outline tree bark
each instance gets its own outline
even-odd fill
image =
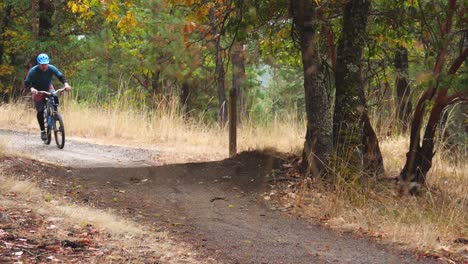
[[[161,72],[159,69],[155,69],[151,80],[151,102],[154,106],[155,108],[158,103],[157,100],[161,98],[158,97],[162,94],[162,86],[160,78]]]
[[[237,122],[241,122],[242,117],[246,117],[245,96],[243,92],[245,88],[244,84],[245,78],[244,48],[242,42],[236,41],[233,47],[232,61],[233,69],[233,87],[236,91],[237,103],[237,114],[238,118]]]
[[[4,62],[4,51],[6,38],[4,33],[6,32],[9,27],[10,23],[10,17],[12,10],[12,5],[9,3],[5,3],[3,7],[0,8],[1,9],[3,9],[1,14],[0,15],[0,67]],[[0,72],[0,93],[3,100],[3,102],[7,102],[12,94],[8,93],[6,88],[5,90],[6,79],[10,78],[8,77],[10,76],[5,75]]]
[[[326,38],[327,53],[329,54],[329,59],[330,59],[333,70],[334,72],[336,69],[336,62],[337,58],[334,34],[333,35],[332,27],[325,17],[324,11],[324,7],[320,7],[317,11],[318,17],[322,25],[321,30]]]
[[[43,41],[47,40],[50,36],[50,32],[52,28],[53,25],[51,20],[54,13],[54,8],[53,1],[51,0],[39,0],[39,25],[38,36],[40,41]]]
[[[222,55],[223,53],[223,49],[221,45],[221,36],[219,27],[216,23],[215,11],[219,4],[214,4],[216,5],[209,10],[209,15],[211,27],[211,33],[214,38],[211,42],[214,46],[215,58],[215,83],[217,87],[218,97],[218,121],[220,125],[224,127],[227,123],[228,111],[226,96],[225,72]]]
[[[189,101],[190,91],[190,86],[187,82],[183,82],[182,86],[181,97],[181,101],[183,109],[184,115],[186,117],[187,117],[190,111],[190,105]]]
[[[396,103],[397,101],[397,117],[400,124],[401,124],[402,132],[406,132],[408,128],[409,119],[412,109],[412,105],[410,99],[410,87],[408,81],[408,52],[405,47],[399,46],[395,54],[395,58],[396,78],[395,83],[397,94]]]
[[[410,141],[410,147],[404,167],[400,174],[400,191],[414,194],[417,190],[410,187],[413,186],[420,186],[425,184],[428,171],[432,166],[432,159],[434,155],[434,140],[439,121],[444,110],[448,105],[452,104],[462,97],[462,94],[457,93],[449,96],[448,94],[449,86],[438,90],[433,87],[427,90],[419,100],[415,111],[412,126]],[[468,58],[468,49],[467,47],[454,62],[448,71],[448,75],[455,75],[462,63]],[[430,112],[423,138],[421,143],[420,132],[422,126],[426,101],[434,100],[434,104]],[[410,183],[418,184],[415,185]]]
[[[8,28],[10,23],[10,17],[12,9],[11,5],[7,3],[3,8],[4,8],[4,13],[3,11],[0,17],[0,38],[1,36],[0,43],[0,65],[4,64],[3,63],[4,47],[5,40],[5,36],[4,34]]]
[[[216,83],[218,91],[218,120],[220,125],[224,127],[226,125],[228,113],[227,108],[225,81],[225,72],[222,57],[222,49],[220,43],[219,36],[216,42],[215,56],[216,64],[215,73]]]
[[[327,164],[333,147],[332,142],[332,121],[330,109],[330,104],[323,77],[321,71],[321,66],[319,59],[317,45],[316,33],[320,25],[316,12],[317,2],[313,0],[291,0],[291,11],[295,28],[299,37],[299,42],[301,50],[304,76],[305,104],[306,104],[307,124],[305,140],[303,152],[302,166],[308,176],[317,176],[323,173]]]
[[[37,1],[39,0],[31,0],[31,12],[32,16],[31,21],[32,26],[33,40],[36,41],[38,40],[38,30],[37,15],[38,5]],[[37,48],[36,46],[35,48]]]
[[[338,157],[350,165],[349,168],[353,173],[359,173],[364,170],[369,173],[374,174],[383,172],[383,160],[381,156],[377,138],[367,116],[367,109],[362,79],[362,65],[361,60],[365,43],[367,19],[370,6],[370,0],[348,0],[345,7],[344,14],[342,32],[338,45],[337,62],[335,77],[336,90],[335,107],[333,123],[333,139]]]
[[[453,104],[456,100],[461,98],[462,94],[456,93],[448,96],[448,91],[449,87],[433,87],[428,88],[422,95],[418,101],[414,114],[411,126],[410,143],[409,149],[404,167],[400,173],[400,191],[403,193],[409,193],[413,194],[417,193],[419,187],[425,184],[428,171],[432,166],[432,159],[434,155],[434,139],[437,128],[442,112],[448,105]],[[448,43],[446,40],[449,36],[452,28],[452,19],[457,7],[457,0],[450,0],[448,4],[447,13],[447,18],[444,25],[442,25],[441,30],[440,41],[445,45],[441,45],[437,55],[437,59],[434,66],[432,74],[435,80],[439,77],[446,62]],[[457,71],[468,56],[468,48],[465,48],[452,64],[446,75],[455,75]],[[426,107],[426,103],[433,100],[433,105],[426,126],[423,138],[421,142],[420,132],[423,126]]]
[[[237,99],[237,90],[233,88],[230,92],[230,99],[229,126],[229,155],[230,157],[234,156],[237,152]]]

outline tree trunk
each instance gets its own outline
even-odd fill
[[[155,70],[152,76],[151,83],[151,102],[155,108],[156,107],[158,103],[157,101],[161,98],[159,97],[162,93],[162,86],[160,78],[161,72],[159,69],[155,69]]]
[[[412,194],[416,193],[420,186],[425,185],[427,174],[432,166],[432,159],[434,155],[434,140],[439,121],[444,110],[448,106],[462,99],[463,94],[459,93],[448,95],[449,87],[438,89],[431,87],[420,98],[417,105],[412,123],[410,142],[410,147],[404,167],[400,174],[400,191],[404,193],[408,192]],[[454,75],[464,61],[468,56],[468,48],[466,48],[454,62],[448,71],[448,75]],[[432,100],[434,102],[428,119],[423,138],[421,143],[420,132],[424,121],[425,103]],[[435,75],[441,72],[434,72]],[[437,67],[434,69],[443,69]]]
[[[241,91],[246,88],[244,86],[245,77],[244,52],[243,43],[236,41],[233,47],[232,61],[233,69],[233,86],[232,88],[236,90],[237,104],[237,115],[238,117],[237,122],[241,121],[242,117],[246,117],[245,98],[244,93]]]
[[[378,139],[376,134],[371,124],[367,114],[363,116],[364,120],[364,139],[363,146],[364,144],[363,164],[364,166],[363,171],[369,175],[376,176],[380,176],[384,174],[384,166],[382,154],[380,150]]]
[[[397,104],[396,108],[397,110],[397,117],[400,124],[401,124],[402,132],[406,132],[408,128],[409,117],[412,110],[412,107],[410,99],[410,87],[408,81],[408,52],[405,47],[399,46],[395,54],[395,58],[396,78],[395,83],[397,94],[396,100]]]
[[[1,10],[2,8],[2,12],[0,15],[0,67],[4,62],[4,51],[6,38],[4,33],[6,32],[9,26],[11,19],[10,17],[12,9],[12,5],[8,3],[7,3],[2,7],[0,7]],[[0,90],[1,96],[4,102],[7,102],[12,94],[9,94],[5,88],[7,82],[5,81],[10,77],[7,75],[5,75],[0,72]]]
[[[222,57],[222,51],[219,38],[216,42],[216,63],[215,74],[216,82],[218,90],[218,120],[220,125],[224,127],[226,125],[228,112],[227,110],[225,86],[225,72]]]
[[[301,49],[304,77],[305,98],[307,119],[307,124],[305,140],[303,152],[303,159],[302,166],[305,170],[306,174],[312,176],[317,176],[324,172],[327,163],[332,149],[332,123],[329,100],[321,71],[321,66],[319,60],[317,45],[316,33],[321,24],[318,21],[316,10],[317,6],[317,2],[313,0],[291,0],[291,11],[293,18],[294,25],[298,35]]]
[[[190,86],[187,82],[183,82],[182,86],[181,99],[182,106],[183,108],[184,115],[186,118],[190,111],[189,97],[190,93]]]
[[[333,122],[333,139],[338,157],[345,161],[352,172],[358,174],[364,170],[373,174],[383,172],[383,163],[377,139],[368,119],[367,110],[362,79],[362,67],[361,60],[365,44],[366,32],[367,18],[370,6],[370,0],[350,0],[346,3],[344,14],[342,32],[338,45],[337,60],[337,68],[335,74],[336,93],[334,117]]]
[[[55,9],[52,0],[39,0],[39,25],[38,36],[40,41],[46,41],[50,36],[50,32],[52,28],[53,25],[51,20]]]
[[[229,125],[229,155],[230,157],[234,156],[237,152],[237,108],[237,90],[233,88],[230,92],[230,98]]]
[[[225,72],[222,55],[223,53],[223,49],[221,43],[220,25],[216,23],[217,18],[216,17],[215,12],[219,5],[220,4],[214,4],[216,5],[209,10],[209,15],[211,27],[211,33],[214,38],[211,42],[215,49],[215,83],[217,87],[218,97],[218,123],[223,127],[227,124],[228,110],[226,97],[225,78]]]
[[[36,42],[38,39],[38,30],[37,15],[38,5],[37,1],[39,0],[31,0],[31,12],[32,16],[31,21],[32,26],[33,40]],[[35,45],[35,48],[37,48],[37,45]]]
[[[0,65],[4,64],[3,63],[4,48],[4,44],[6,39],[4,34],[8,28],[11,20],[10,15],[11,15],[12,7],[10,4],[6,4],[3,8],[4,8],[4,12],[0,15],[0,59]]]
[[[400,174],[400,192],[415,194],[421,186],[425,184],[428,171],[432,166],[432,159],[434,155],[434,138],[441,115],[446,107],[462,99],[462,93],[456,93],[448,96],[448,91],[449,87],[429,87],[422,95],[418,101],[416,107],[411,125],[410,144],[405,165]],[[438,79],[446,63],[448,43],[447,39],[450,35],[452,28],[452,19],[457,7],[457,0],[450,0],[448,4],[447,13],[447,18],[442,28],[440,38],[440,42],[445,44],[440,46],[432,74],[434,79]],[[468,48],[465,48],[455,60],[449,69],[446,75],[455,75],[457,71],[466,59],[468,55]],[[424,136],[421,143],[420,132],[423,126],[426,107],[426,103],[433,101],[433,105],[426,126]]]

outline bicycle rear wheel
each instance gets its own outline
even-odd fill
[[[59,149],[63,149],[65,144],[65,131],[64,126],[63,119],[59,113],[55,113],[54,118],[55,125],[54,134],[55,139],[57,146]]]

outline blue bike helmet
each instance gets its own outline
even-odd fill
[[[49,64],[50,60],[49,61],[49,56],[47,54],[43,53],[42,53],[38,55],[37,58],[37,62],[40,64]]]

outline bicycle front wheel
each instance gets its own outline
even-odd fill
[[[54,116],[55,127],[54,130],[54,135],[57,146],[59,149],[63,149],[63,148],[65,144],[65,131],[64,126],[63,119],[59,113],[56,113]]]

